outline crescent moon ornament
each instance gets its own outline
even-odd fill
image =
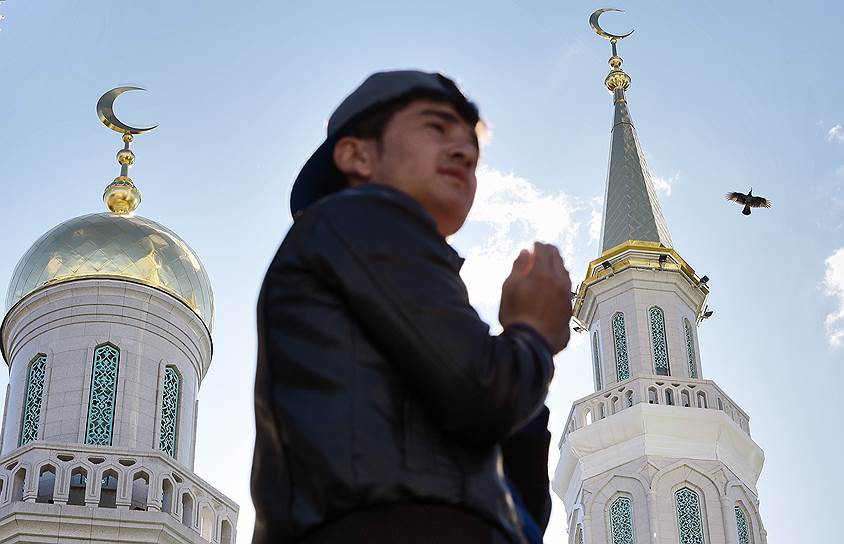
[[[592,28],[599,36],[609,40],[619,40],[628,37],[633,33],[635,29],[620,35],[609,33],[602,29],[599,23],[599,17],[606,12],[623,12],[623,10],[612,8],[602,8],[595,11],[590,17],[589,21]]]
[[[96,109],[100,120],[109,128],[117,132],[124,134],[141,134],[152,130],[159,125],[155,125],[150,127],[133,127],[124,123],[117,118],[113,109],[115,100],[124,92],[138,90],[146,90],[142,88],[131,86],[123,86],[112,89],[101,96],[97,103]]]

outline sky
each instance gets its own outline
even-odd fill
[[[136,164],[130,173],[144,196],[138,213],[174,229],[201,256],[215,291],[214,360],[200,392],[195,472],[240,504],[238,542],[249,543],[254,519],[248,484],[254,434],[252,400],[256,348],[254,309],[263,274],[291,222],[287,205],[292,179],[323,138],[326,120],[339,101],[373,70],[411,67],[448,73],[478,105],[491,128],[491,141],[483,148],[476,205],[466,227],[451,240],[467,261],[463,273],[474,306],[495,327],[500,286],[516,253],[535,239],[558,244],[576,284],[585,276],[587,262],[597,257],[613,100],[603,86],[610,49],[588,26],[589,13],[600,7],[619,7],[627,13],[604,15],[602,25],[611,32],[636,31],[618,47],[632,81],[627,99],[677,252],[700,274],[711,277],[709,305],[716,313],[699,327],[702,370],[750,415],[753,437],[767,455],[758,488],[769,544],[838,542],[840,532],[834,511],[844,480],[837,466],[844,443],[838,382],[844,347],[844,74],[839,68],[840,37],[833,22],[844,20],[844,3],[752,1],[727,4],[678,0],[670,3],[519,0],[340,1],[144,2],[7,0],[0,9],[0,219],[0,292],[5,290],[18,259],[39,236],[65,219],[102,210],[101,191],[119,172],[114,156],[122,142],[98,121],[94,107],[102,92],[121,85],[139,85],[149,91],[123,94],[115,108],[129,124],[160,124],[158,129],[135,138]],[[588,344],[580,334],[559,357],[549,399],[555,445],[573,401],[593,392]],[[751,188],[774,203],[746,217],[722,195]],[[556,497],[547,542],[566,542],[566,515]]]

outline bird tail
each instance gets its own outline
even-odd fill
[[[751,210],[749,204],[746,204],[743,209],[742,212],[743,215],[749,215],[751,214]]]

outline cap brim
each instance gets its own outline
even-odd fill
[[[330,194],[344,189],[347,185],[345,177],[336,166],[333,159],[333,148],[338,138],[335,136],[324,141],[311,156],[301,169],[293,185],[290,198],[291,213],[294,218],[309,205]]]

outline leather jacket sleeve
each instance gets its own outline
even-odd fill
[[[537,414],[502,444],[502,454],[505,473],[510,484],[515,487],[522,499],[525,508],[543,535],[550,519],[551,507],[550,486],[548,470],[548,458],[551,434],[548,430],[549,412],[548,407],[543,407]]]
[[[488,327],[469,304],[467,292],[458,272],[457,256],[436,231],[432,219],[409,197],[382,191],[348,191],[341,197],[328,199],[312,207],[298,221],[295,248],[305,266],[345,300],[359,324],[386,358],[395,364],[399,374],[438,427],[463,443],[487,445],[502,441],[542,407],[553,372],[552,356],[546,345],[522,327],[514,327],[497,336],[490,336]]]

